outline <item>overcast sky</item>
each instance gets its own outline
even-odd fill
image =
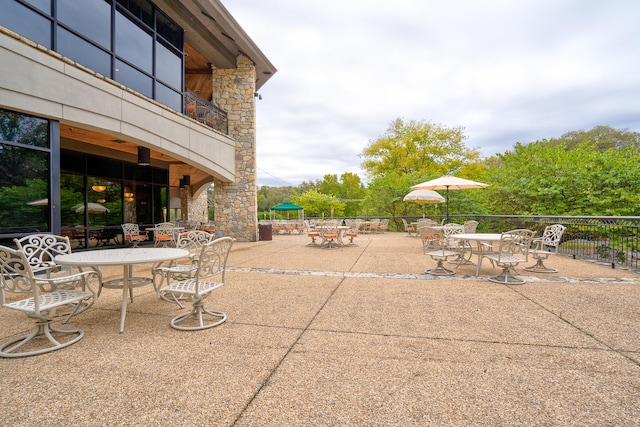
[[[640,132],[640,0],[289,0],[222,0],[228,10],[279,71],[259,91],[262,97],[257,106],[258,185],[284,186],[322,179],[325,174],[357,173],[364,182],[368,179],[360,167],[363,147],[383,134],[394,119],[429,121],[447,127],[463,127],[468,148],[476,148],[486,157],[511,149],[515,143],[557,137],[568,131],[588,130],[600,124]]]

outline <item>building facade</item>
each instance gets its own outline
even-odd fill
[[[218,0],[83,0],[81,8],[76,0],[5,0],[0,15],[0,183],[0,240],[5,244],[13,238],[37,231],[68,235],[82,247],[103,243],[110,230],[118,231],[122,222],[133,222],[145,226],[176,219],[209,222],[208,189],[214,184],[214,224],[218,234],[254,242],[257,234],[257,219],[255,93],[277,71]]]

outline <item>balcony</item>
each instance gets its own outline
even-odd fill
[[[189,117],[201,123],[226,135],[228,134],[228,120],[227,113],[220,109],[191,90],[187,89],[185,93],[185,107],[184,114]]]

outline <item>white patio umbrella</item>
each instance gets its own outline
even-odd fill
[[[99,214],[108,213],[109,209],[105,206],[101,204],[97,203],[88,203],[87,209],[89,214]],[[75,212],[79,214],[83,214],[85,211],[85,204],[81,204],[79,205],[74,206]]]
[[[442,176],[442,177],[415,185],[411,187],[414,190],[445,190],[446,192],[445,196],[446,200],[446,222],[449,222],[449,200],[448,193],[449,189],[454,190],[458,190],[474,188],[481,188],[488,187],[488,184],[486,184],[453,176]]]
[[[48,198],[44,198],[46,199],[41,199],[26,203],[28,204],[26,205],[35,206],[47,206],[48,204]]]
[[[445,203],[445,198],[435,191],[431,190],[414,190],[404,196],[403,201],[405,201],[423,204],[422,210],[423,212],[423,219],[424,217],[424,204],[431,203]]]

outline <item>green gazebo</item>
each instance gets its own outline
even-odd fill
[[[286,202],[275,206],[270,209],[270,220],[273,220],[275,216],[275,211],[297,211],[297,217],[299,221],[304,221],[304,209],[297,205],[293,204],[289,202]]]

